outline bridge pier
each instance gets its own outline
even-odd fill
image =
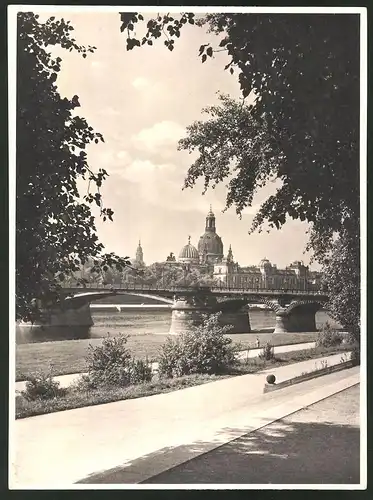
[[[204,314],[211,314],[215,311],[216,301],[215,297],[210,297],[203,300],[199,300],[195,297],[178,297],[174,299],[174,303],[172,306],[171,322],[169,334],[176,335],[190,331],[192,327],[198,326],[202,323]]]
[[[315,315],[322,305],[318,303],[302,303],[298,304],[295,300],[288,307],[279,309],[276,310],[276,320],[274,333],[303,332],[317,332]]]
[[[234,310],[234,305],[232,310],[227,309],[226,304],[219,304],[214,296],[204,297],[205,298],[189,297],[180,297],[176,298],[171,309],[172,311],[171,324],[169,333],[175,335],[189,331],[194,326],[199,326],[203,320],[203,316],[221,312],[219,321],[222,326],[230,325],[233,328],[227,333],[250,333],[251,329],[248,311],[242,310]]]
[[[289,315],[284,311],[277,311],[276,313],[275,324],[275,328],[273,333],[287,333],[293,331],[292,329]]]

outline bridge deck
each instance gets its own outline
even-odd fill
[[[76,293],[99,292],[110,291],[118,294],[127,292],[132,293],[145,293],[159,295],[171,295],[175,294],[194,295],[201,294],[223,296],[250,296],[277,297],[316,298],[319,300],[327,300],[328,296],[325,292],[318,290],[284,289],[244,288],[237,288],[222,286],[207,287],[199,286],[182,286],[166,287],[142,284],[133,284],[129,285],[125,284],[115,285],[102,285],[89,283],[84,287],[73,287],[65,288],[66,291]]]

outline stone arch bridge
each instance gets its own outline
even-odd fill
[[[257,303],[265,304],[276,313],[275,333],[316,331],[315,314],[329,298],[325,294],[317,291],[248,289],[239,288],[180,286],[168,288],[142,285],[130,285],[117,287],[97,285],[83,288],[64,288],[61,293],[61,300],[58,308],[44,310],[43,321],[53,326],[92,326],[93,322],[89,306],[91,302],[107,297],[125,294],[154,299],[161,302],[169,304],[172,314],[170,333],[177,334],[201,322],[204,315],[221,312],[220,320],[222,324],[228,324],[233,326],[231,333],[246,333],[251,331],[248,304]]]

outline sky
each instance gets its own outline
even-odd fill
[[[76,110],[98,132],[103,134],[105,142],[87,146],[88,162],[92,170],[103,168],[110,174],[102,187],[103,203],[114,211],[114,222],[96,221],[98,235],[106,250],[124,256],[134,257],[140,238],[146,264],[165,260],[171,251],[177,256],[191,235],[191,243],[197,246],[199,237],[204,231],[206,215],[211,204],[216,217],[217,233],[222,237],[225,255],[231,243],[235,260],[241,265],[256,265],[264,256],[281,268],[296,260],[303,260],[305,264],[309,264],[309,254],[304,254],[308,224],[289,220],[281,230],[248,234],[254,216],[261,202],[276,190],[276,184],[271,183],[256,195],[252,207],[245,209],[241,221],[233,208],[223,213],[227,191],[224,184],[202,196],[202,181],[192,189],[182,190],[183,181],[193,160],[187,152],[177,151],[178,140],[185,136],[185,128],[194,121],[202,119],[201,109],[217,103],[217,91],[239,98],[240,94],[237,76],[223,70],[228,61],[223,51],[202,64],[197,52],[201,44],[211,42],[216,46],[219,41],[215,35],[207,34],[205,29],[189,25],[184,27],[173,51],[168,51],[161,40],[155,41],[153,46],[136,47],[131,51],[126,51],[126,35],[120,32],[120,15],[112,12],[59,12],[55,8],[53,15],[70,21],[75,30],[72,34],[79,44],[96,46],[97,50],[85,59],[75,52],[53,49],[53,54],[62,57],[62,69],[56,81],[61,95],[69,98],[78,94],[81,107]],[[43,12],[40,17],[40,22],[53,14]],[[145,26],[137,28],[138,37],[143,35]]]

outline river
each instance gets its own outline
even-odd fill
[[[86,338],[101,338],[106,337],[108,333],[113,336],[117,335],[121,333],[134,335],[141,334],[167,334],[169,330],[171,321],[171,313],[170,309],[152,310],[143,309],[139,310],[132,309],[119,311],[115,310],[103,311],[92,309],[93,326],[89,328],[83,327],[26,327],[16,326],[16,340],[17,344],[21,344],[62,340],[68,340]],[[270,310],[250,310],[250,319],[251,327],[254,332],[267,331],[274,327],[275,321],[275,313]],[[324,311],[319,311],[316,315],[316,323],[318,329],[327,321],[334,325],[335,324]]]

